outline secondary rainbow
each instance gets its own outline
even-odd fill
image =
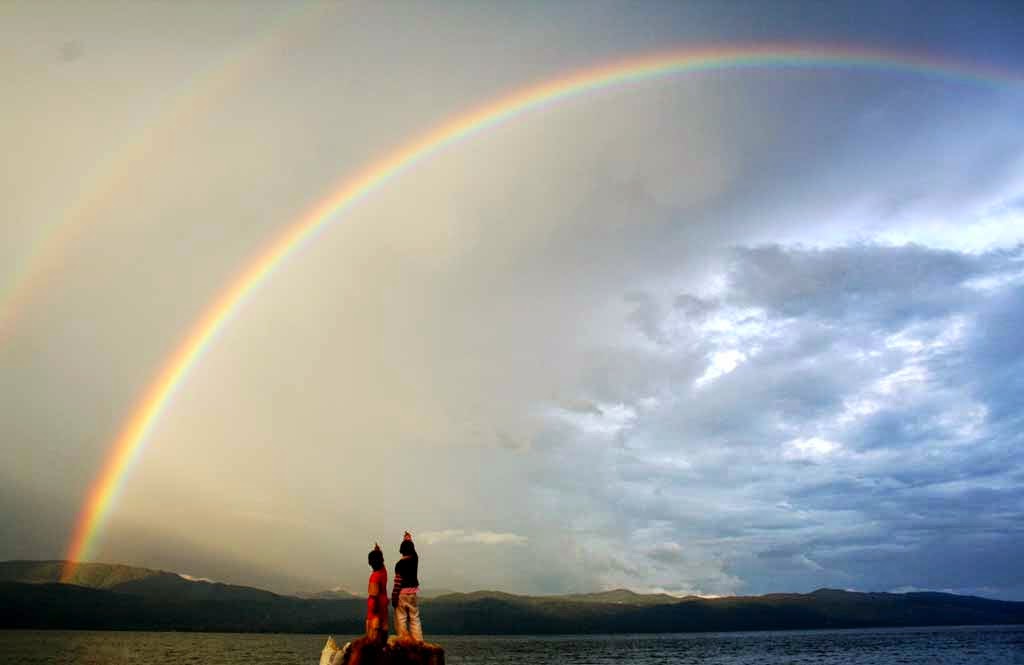
[[[145,447],[148,433],[192,368],[250,294],[289,256],[378,188],[447,147],[518,116],[568,98],[604,88],[677,74],[718,70],[766,68],[835,68],[891,71],[988,84],[1023,83],[1024,79],[1014,72],[915,54],[847,47],[796,45],[764,45],[741,47],[719,47],[655,53],[578,71],[524,88],[449,119],[356,173],[269,243],[212,302],[150,384],[122,428],[101,471],[90,488],[65,555],[70,563],[89,558],[103,525],[133,464]],[[74,572],[74,565],[65,566],[65,580]]]
[[[20,316],[36,295],[43,292],[52,274],[59,269],[73,245],[87,227],[98,220],[105,208],[133,183],[148,174],[145,165],[155,162],[153,150],[169,145],[172,138],[184,132],[195,119],[200,118],[239,85],[250,74],[270,58],[310,32],[323,18],[330,5],[300,11],[290,9],[257,38],[231,51],[201,72],[174,94],[170,95],[157,114],[126,142],[108,153],[84,178],[87,185],[55,224],[22,253],[24,257],[8,282],[0,285],[0,346],[10,337]]]

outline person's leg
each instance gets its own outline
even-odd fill
[[[397,634],[399,638],[407,638],[409,633],[407,624],[408,618],[408,613],[407,606],[402,595],[400,595],[398,603],[394,613]]]
[[[409,626],[408,632],[413,639],[419,642],[423,641],[422,629],[420,619],[418,607],[418,594],[405,594],[409,599],[407,611]]]

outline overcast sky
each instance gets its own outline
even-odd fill
[[[881,47],[1005,69],[1018,79],[987,83],[889,70],[756,70],[687,74],[619,87],[552,105],[459,143],[386,184],[285,263],[226,326],[161,415],[98,541],[96,558],[285,591],[364,587],[367,551],[379,540],[393,562],[403,529],[417,537],[423,588],[559,594],[622,587],[679,594],[746,594],[834,587],[873,591],[932,589],[1024,600],[1024,124],[1024,14],[1017,3],[677,3],[127,3],[25,2],[0,7],[0,145],[0,306],[7,307],[26,269],[37,275],[0,342],[0,558],[61,559],[83,498],[137,399],[206,306],[260,247],[362,166],[452,115],[524,85],[628,56],[709,44],[804,43]]]

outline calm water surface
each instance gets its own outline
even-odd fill
[[[448,665],[561,664],[590,664],[635,663],[641,665],[668,664],[840,664],[844,665],[914,663],[945,664],[1024,664],[1024,626],[733,633],[539,637],[492,637],[442,636],[430,638],[446,647]],[[0,665],[80,664],[85,665],[183,665],[187,664],[266,665],[317,664],[326,636],[308,635],[45,631],[0,631]]]

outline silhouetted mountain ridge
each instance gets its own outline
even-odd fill
[[[565,603],[588,603],[630,605],[638,606],[655,605],[681,602],[685,599],[665,594],[641,594],[625,589],[616,589],[607,591],[577,594],[530,596],[491,590],[484,590],[469,592],[450,592],[434,596],[435,600],[471,602],[486,599],[503,600],[513,602],[517,601],[554,604]]]
[[[627,590],[559,596],[526,596],[494,591],[454,593],[420,601],[425,625],[432,634],[518,634],[637,633],[984,624],[1024,624],[1024,603],[932,592],[894,593],[864,593],[820,588],[808,594],[789,593],[712,598],[636,594]],[[74,585],[58,583],[63,562],[0,562],[0,628],[123,629],[246,632],[293,632],[361,634],[366,607],[363,598],[302,598],[275,594],[262,590],[188,579],[174,573],[106,564],[82,564]]]
[[[121,593],[180,600],[270,600],[281,596],[265,590],[192,578],[171,572],[117,564],[82,562],[73,567],[73,571],[66,583],[87,588],[113,591]],[[66,561],[6,561],[0,563],[0,581],[38,584],[45,583],[61,583]]]

